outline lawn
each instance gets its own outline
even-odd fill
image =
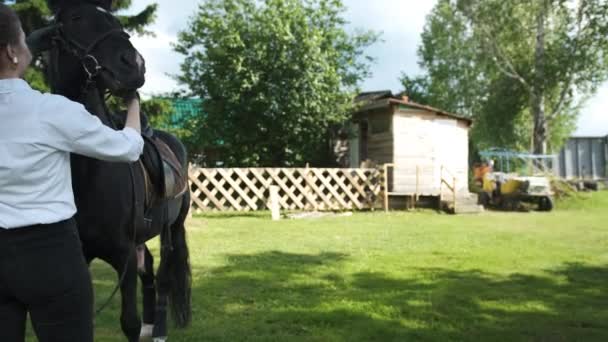
[[[349,217],[271,222],[266,214],[196,217],[190,220],[188,228],[194,279],[193,298],[193,324],[188,330],[171,330],[170,341],[515,341],[608,341],[608,191],[561,204],[553,213],[489,213],[473,216],[452,216],[430,212],[362,213]],[[118,297],[110,308],[97,318],[96,341],[122,341],[118,320]],[[98,304],[104,300],[115,284],[115,276],[105,264],[95,263],[93,269]]]

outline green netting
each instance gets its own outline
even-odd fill
[[[199,116],[202,112],[202,99],[170,99],[173,107],[174,111],[171,117],[171,124],[178,126],[185,121],[191,118]]]

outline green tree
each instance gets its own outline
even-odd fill
[[[430,81],[427,75],[423,76],[411,77],[404,73],[403,73],[400,80],[403,88],[403,93],[408,96],[409,100],[415,102],[422,104],[434,104],[436,107],[438,102],[434,97],[433,99],[433,94],[430,90]],[[448,106],[443,106],[441,107],[447,110]]]
[[[203,110],[205,117],[197,121],[195,134],[204,148],[222,149],[221,160],[226,165],[251,166],[275,166],[302,165],[306,163],[323,164],[327,162],[329,128],[345,121],[353,106],[353,98],[361,81],[369,75],[370,59],[363,50],[377,40],[378,34],[366,31],[358,31],[352,34],[347,33],[342,15],[345,9],[341,0],[205,0],[200,5],[197,13],[186,29],[180,33],[176,51],[186,56],[178,79],[188,86],[192,94],[204,99]]]
[[[604,0],[582,0],[578,1],[556,0],[518,0],[510,1],[488,0],[440,0],[427,20],[419,53],[422,67],[428,72],[428,97],[439,106],[473,116],[477,119],[476,136],[487,144],[493,136],[496,142],[529,147],[536,153],[542,153],[559,148],[564,138],[573,130],[582,100],[594,93],[600,83],[608,78],[608,3]]]

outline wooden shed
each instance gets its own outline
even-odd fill
[[[358,167],[366,161],[380,165],[388,165],[389,192],[396,196],[427,196],[440,198],[453,196],[464,197],[469,196],[468,182],[469,132],[472,123],[471,119],[435,108],[409,101],[406,97],[396,97],[389,91],[361,93],[355,100],[360,106],[353,116],[352,130],[354,134],[350,142],[350,156],[351,166]],[[455,185],[456,192],[449,189]]]

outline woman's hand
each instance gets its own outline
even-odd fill
[[[141,134],[140,111],[140,101],[138,91],[134,91],[124,98],[127,108],[127,116],[126,120],[125,127],[129,127],[135,130]]]

